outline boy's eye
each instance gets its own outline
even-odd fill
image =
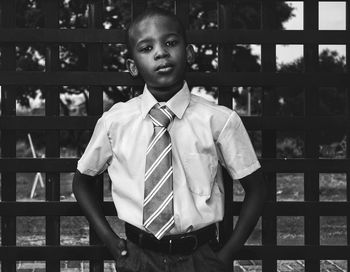
[[[177,44],[177,40],[170,40],[172,41],[167,41],[166,44],[168,46],[175,46]]]
[[[152,47],[150,46],[143,46],[145,47],[141,47],[140,50],[142,52],[148,52],[152,50]]]

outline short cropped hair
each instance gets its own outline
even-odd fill
[[[174,14],[167,10],[161,8],[153,7],[152,8],[148,8],[136,17],[131,23],[128,27],[126,33],[126,43],[129,54],[129,56],[133,56],[132,55],[131,33],[134,27],[143,20],[147,18],[149,18],[157,16],[161,16],[166,17],[170,19],[176,24],[177,24],[179,33],[182,37],[184,40],[186,44],[187,42],[186,31],[184,26],[178,17]]]

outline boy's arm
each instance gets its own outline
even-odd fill
[[[259,168],[258,170],[240,180],[243,187],[245,191],[245,196],[240,212],[239,218],[231,236],[229,240],[225,244],[222,249],[218,253],[218,257],[225,263],[227,271],[232,271],[232,260],[235,255],[243,246],[246,241],[253,230],[259,218],[262,213],[263,204],[265,200],[266,196],[266,186],[265,186],[262,172]]]
[[[103,210],[103,202],[98,199],[95,192],[94,187],[94,177],[89,176],[81,173],[77,170],[74,176],[73,183],[73,192],[76,198],[88,220],[99,237],[102,241],[107,247],[115,260],[121,255],[126,255],[126,250],[124,240],[117,236],[110,226],[104,215]]]

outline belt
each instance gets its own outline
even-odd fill
[[[140,229],[132,225],[125,223],[125,231],[127,239],[136,244],[142,248],[163,253],[168,254],[177,254],[188,255],[194,252],[198,248],[206,243],[210,241],[216,240],[216,225],[214,224],[208,226],[201,229],[195,231],[182,234],[170,235],[165,236],[159,240],[154,237],[154,235]]]

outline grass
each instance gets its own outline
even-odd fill
[[[65,246],[80,246],[89,244],[89,226],[84,216],[61,216],[60,221],[60,245]],[[45,246],[45,216],[37,217],[17,217],[17,234],[16,245],[21,246]],[[304,245],[304,218],[300,216],[278,216],[277,221],[277,245]],[[276,201],[304,201],[304,175],[300,174],[283,173],[276,176],[277,183],[276,196]],[[322,216],[320,220],[320,245],[346,245],[346,217],[338,216],[328,217]],[[320,201],[343,201],[346,194],[346,174],[320,174]],[[17,201],[45,201],[45,190],[38,185],[34,199],[29,198],[30,189],[36,173],[18,173],[17,178]],[[76,201],[71,191],[72,173],[60,173],[60,187],[61,201]],[[298,272],[304,271],[304,260],[278,260],[277,266],[279,271],[289,271]],[[322,272],[330,271],[335,272],[346,271],[346,261],[340,260],[322,260],[320,264]],[[261,261],[245,260],[235,261],[234,271],[252,271],[257,272],[261,271]],[[61,261],[61,271],[88,271],[88,261]],[[246,243],[248,245],[261,245],[261,219],[257,225]],[[36,272],[44,271],[43,264],[36,262],[18,262],[18,271],[29,268]],[[116,217],[111,216],[107,218],[116,233],[124,237],[124,230],[122,222]],[[242,201],[244,197],[244,191],[238,181],[234,181],[234,201]],[[111,201],[111,196],[109,188],[109,178],[105,174],[104,183],[104,196],[106,201]],[[105,271],[114,271],[112,263],[107,261],[105,265]],[[238,221],[236,216],[234,222]]]
[[[45,216],[20,216],[17,217],[16,242],[17,246],[45,246]],[[60,245],[65,246],[89,245],[89,226],[84,216],[60,216]],[[300,216],[278,216],[277,221],[277,245],[304,245],[304,218]],[[300,173],[278,173],[276,177],[276,201],[304,201],[304,175]],[[346,216],[321,216],[320,221],[320,245],[347,245]],[[346,173],[320,173],[319,178],[319,201],[346,201]],[[25,202],[34,201],[45,201],[45,189],[37,185],[34,197],[30,199],[30,194],[36,173],[16,173],[16,200]],[[73,173],[60,173],[60,201],[76,201],[72,192],[72,183]],[[322,260],[321,265],[321,271],[346,271],[346,262],[333,260]],[[245,264],[241,260],[235,267],[235,271],[261,271],[261,261],[249,261]],[[281,261],[278,265],[280,271],[302,271],[303,261]],[[246,245],[261,245],[261,219],[248,239]],[[85,272],[85,264],[80,261],[75,262],[61,261],[62,271],[80,271],[83,263]],[[116,217],[111,216],[107,218],[115,232],[124,237],[124,228],[122,222]],[[244,191],[238,181],[234,181],[234,201],[242,201],[244,197]],[[109,177],[104,175],[104,201],[111,201]],[[18,156],[31,157],[29,151],[23,151],[23,144],[19,146]],[[106,271],[113,271],[110,264],[106,265],[111,269]],[[44,180],[45,182],[45,173],[41,173]],[[339,267],[334,270],[329,267]],[[295,270],[288,270],[291,266]],[[236,216],[233,222],[237,222]],[[26,264],[22,263],[23,269]],[[67,156],[71,156],[70,152]]]
[[[289,201],[304,201],[304,175],[301,173],[278,173],[276,176],[276,202]],[[304,216],[277,216],[277,245],[304,245]],[[320,245],[345,245],[347,241],[346,220],[346,216],[322,216],[320,219]],[[320,201],[346,201],[346,175],[342,173],[321,173],[319,176],[319,183]],[[251,245],[261,245],[261,222],[260,220],[249,238],[246,244]],[[234,180],[234,201],[242,201],[244,197],[244,191],[239,182]],[[235,218],[235,223],[238,218]]]
[[[34,245],[39,246],[45,244],[45,216],[29,217],[17,217],[17,245]],[[304,245],[304,218],[301,216],[279,216],[277,219],[277,241],[279,245]],[[88,235],[89,231],[88,224],[84,216],[79,217],[61,217],[61,245],[75,245],[88,244]],[[342,245],[346,244],[346,217],[342,216],[324,216],[320,218],[320,243],[330,245]],[[277,184],[276,197],[277,201],[304,201],[303,185],[303,174],[285,174],[277,174]],[[346,174],[320,174],[320,201],[346,201]],[[17,179],[17,201],[45,201],[45,189],[38,184],[35,193],[34,198],[30,200],[30,193],[36,173],[18,173],[16,177]],[[60,178],[60,195],[61,201],[75,201],[71,188],[73,173],[61,173]],[[261,222],[259,221],[255,229],[246,244],[257,245],[261,244]],[[244,197],[244,192],[238,181],[234,181],[234,201],[242,201]],[[117,218],[109,217],[112,226],[118,234],[123,235],[123,225]],[[109,188],[109,180],[107,175],[105,175],[104,182],[104,190],[105,200],[111,201],[111,196]],[[44,181],[46,175],[42,173]]]
[[[45,216],[29,217],[17,217],[17,245],[41,245],[45,244]],[[277,219],[277,241],[279,245],[304,245],[304,218],[301,216],[279,216]],[[88,236],[89,230],[87,221],[84,216],[76,217],[61,217],[61,245],[75,245],[88,244]],[[304,201],[303,184],[303,174],[285,174],[277,174],[277,184],[276,197],[277,201]],[[321,233],[320,240],[321,244],[342,245],[346,244],[346,218],[343,216],[332,216],[326,217],[324,216],[320,218]],[[346,178],[345,174],[320,174],[320,200],[325,201],[345,201],[346,191]],[[35,176],[35,173],[18,173],[16,177],[17,179],[17,201],[45,201],[45,189],[38,184],[35,193],[34,198],[30,199],[30,193]],[[60,189],[61,201],[75,201],[71,188],[73,173],[61,173],[60,178]],[[261,245],[261,222],[259,221],[255,229],[246,244]],[[234,181],[234,201],[242,201],[244,197],[244,192],[238,181]],[[115,217],[107,217],[113,227],[118,234],[124,235],[123,224]],[[109,178],[105,174],[104,183],[104,190],[105,200],[111,201],[111,196],[109,188]],[[46,174],[42,174],[44,181]],[[237,217],[235,217],[235,222],[237,221]]]

